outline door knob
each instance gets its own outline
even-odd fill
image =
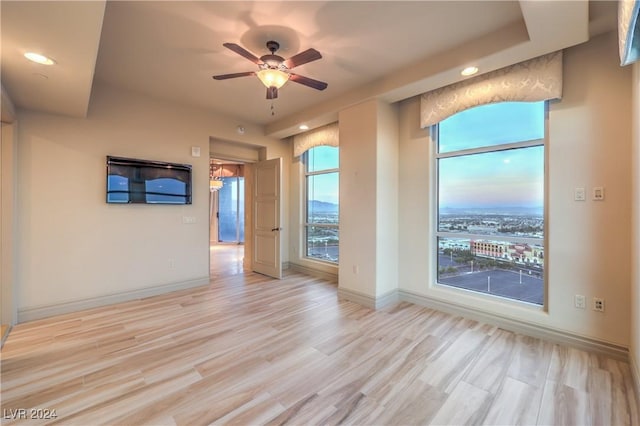
[[[282,230],[282,228],[280,227],[276,228],[273,228],[271,231],[273,232]]]

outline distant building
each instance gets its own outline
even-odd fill
[[[470,244],[471,253],[475,255],[530,264],[540,265],[543,263],[544,255],[543,247],[539,246],[532,246],[528,244],[520,243],[513,243],[487,240],[472,240]]]

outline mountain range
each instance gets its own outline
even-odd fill
[[[308,211],[315,213],[339,213],[339,205],[333,203],[316,200],[310,200],[308,206]]]

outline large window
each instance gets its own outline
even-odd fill
[[[506,102],[476,107],[456,114],[438,124],[434,129],[437,142],[437,230],[437,280],[440,284],[511,299],[542,305],[544,300],[544,246],[545,103]]]
[[[339,152],[337,147],[325,146],[318,146],[308,150],[304,155],[305,173],[305,234],[305,249],[306,257],[329,262],[337,263],[339,258],[338,246],[339,234]]]

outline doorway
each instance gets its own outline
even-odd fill
[[[245,212],[246,196],[245,173],[246,169],[245,163],[213,158],[210,161],[210,272],[212,277],[219,276],[240,274],[244,271],[245,259],[245,232],[246,216]]]

